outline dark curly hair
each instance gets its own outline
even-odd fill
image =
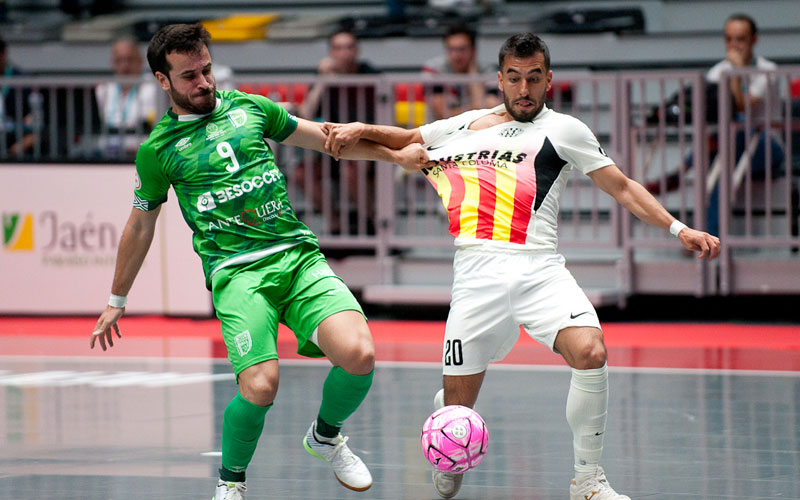
[[[160,72],[169,78],[169,72],[171,68],[166,58],[169,53],[195,53],[201,51],[203,46],[208,47],[211,37],[207,30],[200,24],[173,24],[162,27],[152,38],[148,46],[147,59],[153,74]]]

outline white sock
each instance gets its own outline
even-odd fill
[[[584,480],[595,475],[602,453],[608,405],[608,377],[607,364],[598,369],[580,370],[573,369],[566,407],[567,420],[573,433],[573,440],[576,480],[579,485]]]

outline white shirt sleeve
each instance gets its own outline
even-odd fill
[[[489,112],[484,109],[482,110],[474,110],[468,111],[456,116],[440,120],[421,126],[420,131],[423,141],[423,145],[428,146],[437,146],[458,130],[466,128],[479,117]]]
[[[586,174],[603,167],[613,165],[614,161],[609,157],[600,145],[593,132],[581,120],[565,115],[566,122],[554,132],[547,132],[553,139],[553,146],[560,157],[567,161],[573,167]]]

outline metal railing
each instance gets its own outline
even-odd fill
[[[648,187],[669,211],[695,228],[708,228],[710,217],[717,217],[725,251],[718,264],[694,261],[692,282],[676,284],[676,290],[702,295],[735,293],[736,258],[741,251],[773,250],[763,256],[795,259],[798,246],[798,152],[800,148],[800,117],[788,83],[800,77],[800,68],[785,68],[766,75],[776,90],[760,105],[766,112],[756,111],[750,100],[738,118],[731,108],[729,81],[733,74],[750,80],[762,74],[751,69],[724,76],[718,87],[709,89],[701,72],[640,72],[556,74],[549,106],[585,121],[624,173]],[[374,162],[334,161],[324,154],[273,144],[295,210],[317,235],[326,249],[343,253],[368,253],[385,260],[398,253],[452,248],[445,210],[423,176],[405,174],[395,167]],[[42,162],[133,161],[135,149],[122,146],[145,137],[152,123],[141,119],[134,128],[114,128],[105,123],[95,98],[95,86],[101,83],[153,85],[152,77],[130,80],[75,78],[25,78],[0,79],[14,101],[13,114],[2,121],[5,133],[0,134],[0,162]],[[446,108],[473,107],[467,88],[477,85],[487,90],[478,106],[501,102],[494,76],[386,75],[319,78],[307,75],[287,75],[236,79],[235,88],[268,96],[304,118],[346,122],[354,120],[413,127],[435,120],[438,100],[446,101]],[[562,196],[559,220],[560,246],[568,251],[609,252],[619,269],[617,286],[626,294],[643,290],[636,269],[650,261],[685,259],[669,234],[640,222],[597,189],[586,176],[575,175]],[[783,158],[781,167],[758,172],[752,168],[759,153],[767,165],[777,158],[772,148],[756,151],[760,136],[778,144]],[[165,92],[157,91],[154,114],[161,117],[168,104]],[[739,138],[747,145],[742,155],[736,149]],[[316,93],[320,104],[310,103]],[[391,284],[390,273],[381,278]],[[709,206],[719,206],[715,216]]]

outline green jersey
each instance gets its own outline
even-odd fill
[[[193,231],[193,248],[202,261],[208,288],[215,271],[226,267],[255,261],[304,242],[318,246],[316,237],[296,216],[289,202],[284,177],[275,164],[274,155],[264,138],[282,141],[294,132],[297,126],[296,120],[281,107],[265,97],[234,91],[217,91],[217,107],[208,115],[177,115],[169,109],[140,148],[136,160],[137,177],[134,206],[145,211],[153,210],[166,200],[169,186],[173,185],[184,219]]]

